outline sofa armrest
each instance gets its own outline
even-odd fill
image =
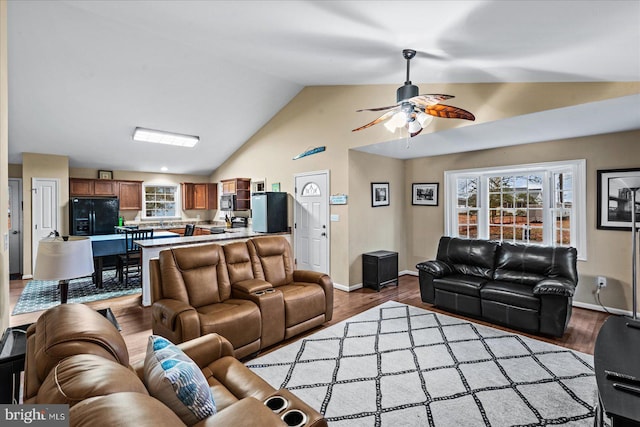
[[[533,291],[534,295],[555,295],[569,297],[573,297],[575,290],[575,286],[573,282],[568,279],[556,278],[548,278],[550,279],[545,279],[539,282],[534,286]]]
[[[264,427],[279,426],[287,425],[281,420],[279,415],[273,412],[257,399],[252,397],[247,397],[225,408],[216,414],[201,421],[192,427],[199,427],[240,426],[250,424],[259,425]]]
[[[152,308],[152,329],[154,334],[163,336],[175,343],[183,342],[201,336],[199,315],[195,308],[181,301],[170,299],[162,299],[153,303]]]
[[[325,321],[329,321],[332,319],[333,309],[333,282],[330,276],[325,273],[318,272],[307,270],[293,270],[293,278],[294,282],[298,282],[313,283],[319,285],[324,290],[326,306],[325,311]]]
[[[238,282],[232,284],[232,293],[234,298],[245,298],[246,300],[247,295],[273,288],[272,284],[264,280],[260,279],[249,279]]]
[[[439,278],[449,274],[452,274],[453,272],[452,268],[446,263],[442,261],[438,260],[428,261],[422,262],[416,265],[417,269],[425,272],[432,275],[435,278]]]

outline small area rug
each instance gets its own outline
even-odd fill
[[[266,355],[247,362],[247,366],[276,388],[287,388],[325,416],[331,426],[540,426],[545,425],[592,426],[597,393],[592,356],[526,337],[395,302],[387,302]]]
[[[130,276],[128,285],[120,284],[117,279],[115,270],[104,270],[103,275],[103,288],[97,288],[93,283],[91,277],[70,280],[67,303],[83,303],[104,300],[132,294],[141,293],[140,276]],[[33,280],[28,282],[18,300],[12,314],[14,315],[43,310],[60,304],[60,295],[57,281],[43,281]]]

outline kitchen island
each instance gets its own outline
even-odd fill
[[[142,306],[151,306],[151,295],[149,267],[150,260],[159,256],[160,251],[175,247],[184,246],[196,246],[214,243],[223,244],[240,241],[245,241],[250,238],[268,235],[284,235],[292,244],[290,233],[265,233],[255,232],[249,227],[245,228],[234,228],[226,229],[224,233],[191,236],[141,240],[135,242],[141,247],[142,257],[142,275],[141,279],[142,291]]]

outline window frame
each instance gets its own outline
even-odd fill
[[[180,185],[172,183],[144,183],[142,190],[142,220],[162,220],[181,219],[181,202]],[[146,199],[146,189],[149,187],[171,187],[175,189],[175,211],[173,216],[147,216]]]
[[[541,244],[548,245],[555,245],[553,234],[555,230],[553,211],[555,207],[553,202],[556,192],[553,185],[553,174],[559,172],[571,172],[573,181],[572,185],[573,197],[571,211],[572,220],[570,225],[571,245],[577,249],[578,260],[587,261],[586,233],[586,159],[581,159],[572,160],[480,168],[444,171],[444,187],[445,215],[444,234],[453,237],[458,237],[458,214],[457,180],[461,178],[478,178],[477,193],[478,225],[478,239],[489,239],[489,225],[488,221],[489,207],[489,200],[488,177],[498,175],[530,175],[536,173],[542,173],[544,177],[543,190],[543,228],[544,238]]]

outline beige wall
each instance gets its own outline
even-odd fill
[[[398,252],[399,270],[405,270],[407,252],[406,247],[407,238],[404,218],[406,204],[412,202],[407,197],[405,189],[405,161],[379,156],[351,150],[349,154],[349,238],[348,242],[349,254],[349,286],[362,284],[362,254],[368,252],[379,250],[388,250]],[[389,206],[372,207],[371,200],[371,186],[372,182],[388,182],[390,187],[389,196]]]
[[[62,234],[68,234],[68,202],[69,198],[68,183],[68,156],[49,155],[30,153],[23,153],[23,165],[22,169],[23,187],[23,276],[30,276],[32,272],[32,219],[31,215],[32,199],[31,191],[33,178],[47,178],[58,179],[59,183],[58,194],[59,211],[58,214],[58,231]]]
[[[8,167],[8,174],[9,178],[22,178],[22,165],[20,164],[9,164]]]
[[[6,0],[0,0],[0,167],[0,202],[0,212],[4,213],[8,212],[8,168],[4,166],[8,165],[8,93],[7,86],[8,82],[7,75],[7,4]],[[9,325],[9,259],[8,248],[5,248],[4,240],[8,238],[8,223],[3,215],[0,227],[0,331],[4,331]]]
[[[267,188],[274,182],[280,182],[282,191],[293,193],[294,174],[320,170],[330,170],[330,194],[344,193],[349,196],[348,205],[330,205],[331,214],[340,214],[340,221],[331,223],[331,275],[335,282],[345,286],[361,282],[356,251],[368,246],[354,241],[354,236],[362,236],[372,231],[360,229],[360,224],[369,223],[369,215],[380,215],[380,208],[362,212],[353,205],[353,200],[368,194],[370,184],[365,177],[361,178],[364,188],[350,183],[352,167],[360,167],[361,157],[354,157],[351,164],[349,149],[389,140],[391,135],[381,124],[355,133],[351,130],[372,120],[377,114],[372,112],[356,113],[357,109],[389,105],[393,103],[398,85],[372,85],[368,86],[340,86],[306,87],[269,122],[212,174],[212,181],[218,182],[224,178],[244,177],[267,180]],[[523,83],[487,84],[418,84],[426,93],[443,93],[456,95],[453,105],[473,112],[477,118],[475,124],[533,112],[622,96],[640,92],[640,83],[613,82],[609,83]],[[454,127],[474,125],[466,121],[437,119],[423,132],[434,132]],[[327,146],[326,152],[296,160],[291,159],[304,150],[317,146]],[[390,236],[388,241],[374,243],[389,248],[398,245]],[[411,266],[412,261],[403,254],[404,265]],[[379,179],[386,181],[384,170],[380,170]],[[353,210],[358,212],[358,217],[352,218]],[[412,247],[417,243],[408,242]]]
[[[575,300],[589,304],[597,304],[593,294],[596,276],[608,276],[608,286],[601,293],[601,301],[608,306],[626,310],[631,309],[631,272],[630,233],[621,231],[601,230],[596,229],[596,213],[597,169],[604,169],[640,167],[640,131],[627,132],[601,135],[450,155],[438,156],[407,161],[405,191],[410,192],[411,182],[439,182],[441,190],[438,209],[411,206],[407,203],[406,219],[408,242],[408,267],[414,270],[417,263],[435,257],[438,239],[444,232],[443,182],[444,171],[483,167],[521,164],[574,159],[586,159],[587,189],[586,209],[587,243],[587,260],[578,262],[580,280]]]

